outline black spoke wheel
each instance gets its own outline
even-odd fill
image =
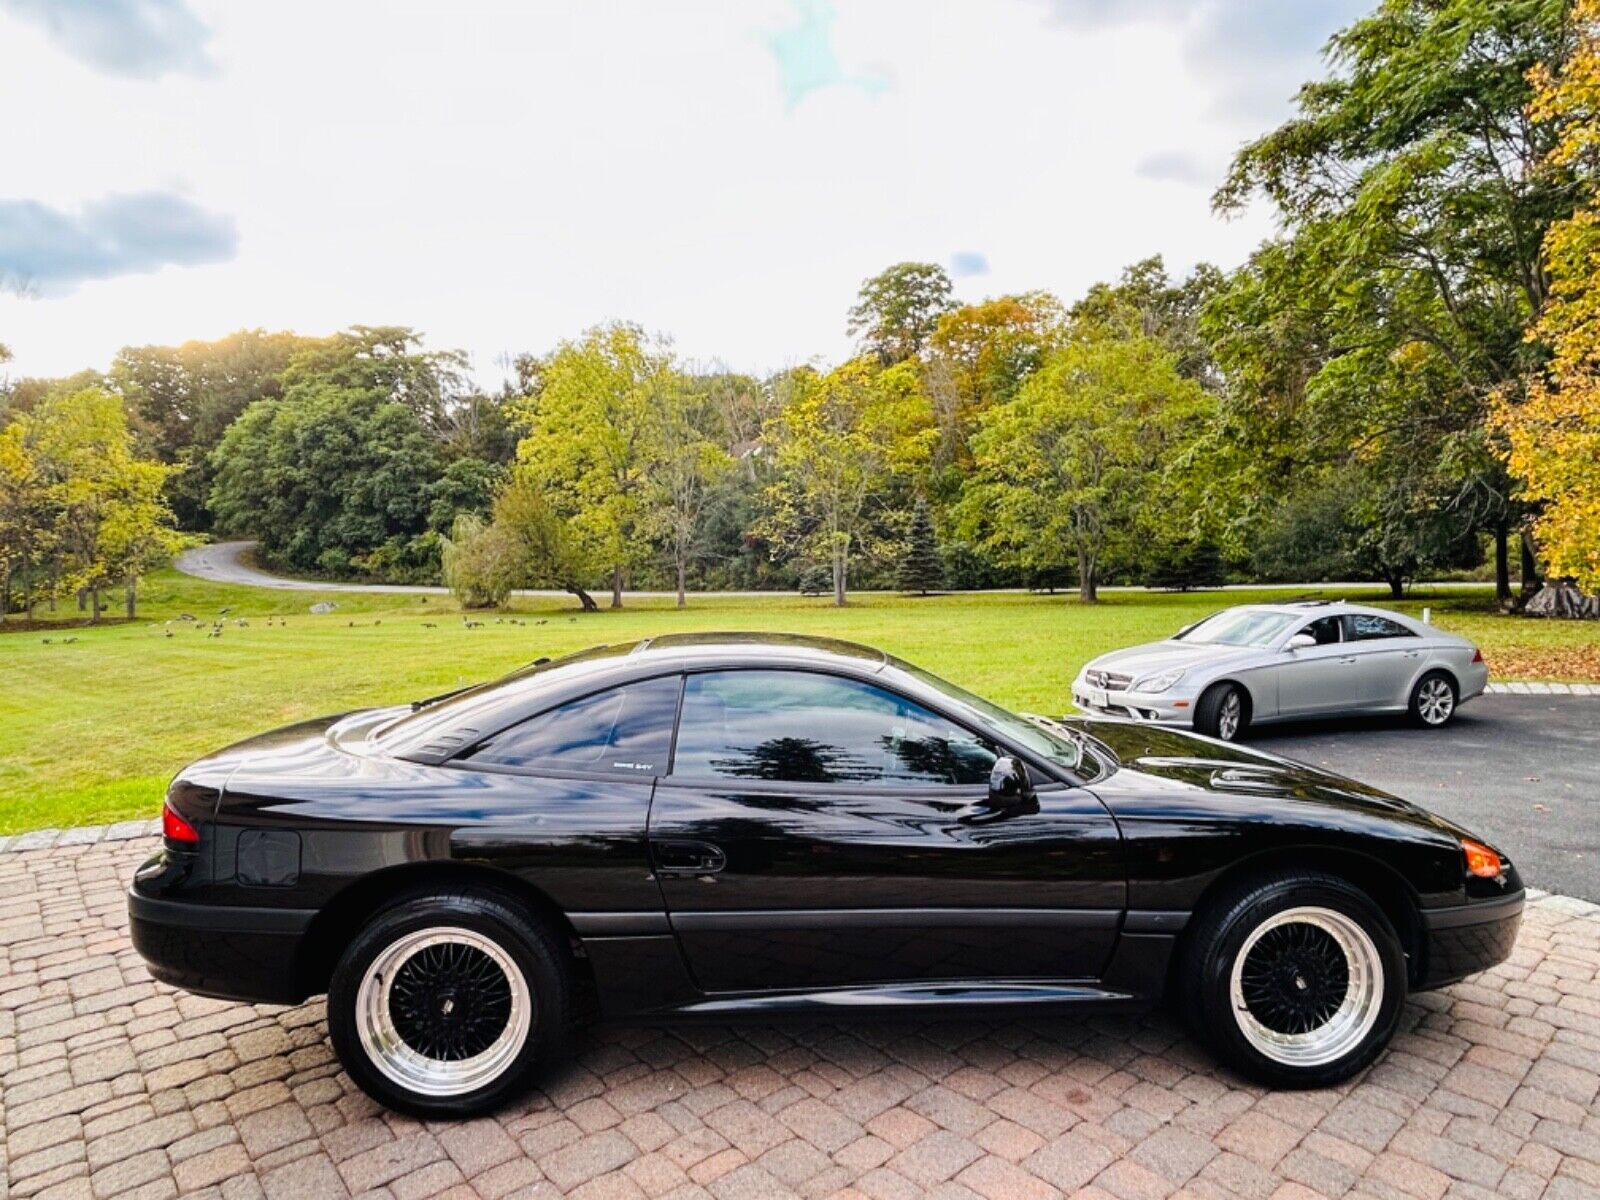
[[[512,902],[495,894],[420,895],[397,903],[375,916],[350,945],[336,968],[329,990],[329,1028],[338,1057],[362,1090],[391,1108],[425,1117],[463,1116],[487,1110],[516,1088],[539,1059],[550,1057],[568,1022],[570,986],[563,946]]]
[[[1399,1021],[1407,989],[1406,956],[1392,922],[1365,892],[1349,881],[1313,870],[1285,869],[1238,881],[1209,899],[1185,932],[1177,979],[1177,998],[1192,1028],[1237,1069],[1276,1086],[1322,1087],[1346,1079],[1372,1061],[1389,1041]]]

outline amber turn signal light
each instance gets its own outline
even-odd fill
[[[1502,860],[1496,851],[1481,843],[1464,839],[1461,843],[1465,855],[1466,865],[1468,873],[1479,878],[1493,879],[1499,877],[1503,872]]]

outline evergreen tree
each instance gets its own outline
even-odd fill
[[[924,595],[943,586],[945,570],[931,514],[925,500],[919,499],[916,504],[910,526],[907,545],[899,566],[898,579],[900,590],[907,592],[914,591]]]

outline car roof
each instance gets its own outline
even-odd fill
[[[596,646],[558,659],[543,658],[500,678],[415,705],[412,711],[384,724],[372,734],[388,752],[417,761],[441,760],[463,744],[552,706],[627,681],[688,670],[767,667],[820,669],[859,675],[876,675],[891,661],[883,651],[842,640],[789,634],[732,631],[665,635],[617,644]]]
[[[1232,608],[1283,613],[1300,616],[1340,615],[1350,613],[1361,613],[1410,620],[1404,614],[1381,608],[1342,600],[1292,600],[1279,602],[1263,602],[1232,606]]]

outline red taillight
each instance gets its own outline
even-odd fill
[[[175,811],[169,804],[163,803],[162,818],[163,836],[167,841],[193,845],[198,844],[200,839],[198,833],[192,825]]]
[[[1486,845],[1475,841],[1463,839],[1461,843],[1465,858],[1468,873],[1476,877],[1490,879],[1498,878],[1503,872],[1503,863],[1497,852]]]
[[[1474,654],[1472,659],[1472,663],[1483,663],[1484,659],[1480,648],[1474,647]]]

